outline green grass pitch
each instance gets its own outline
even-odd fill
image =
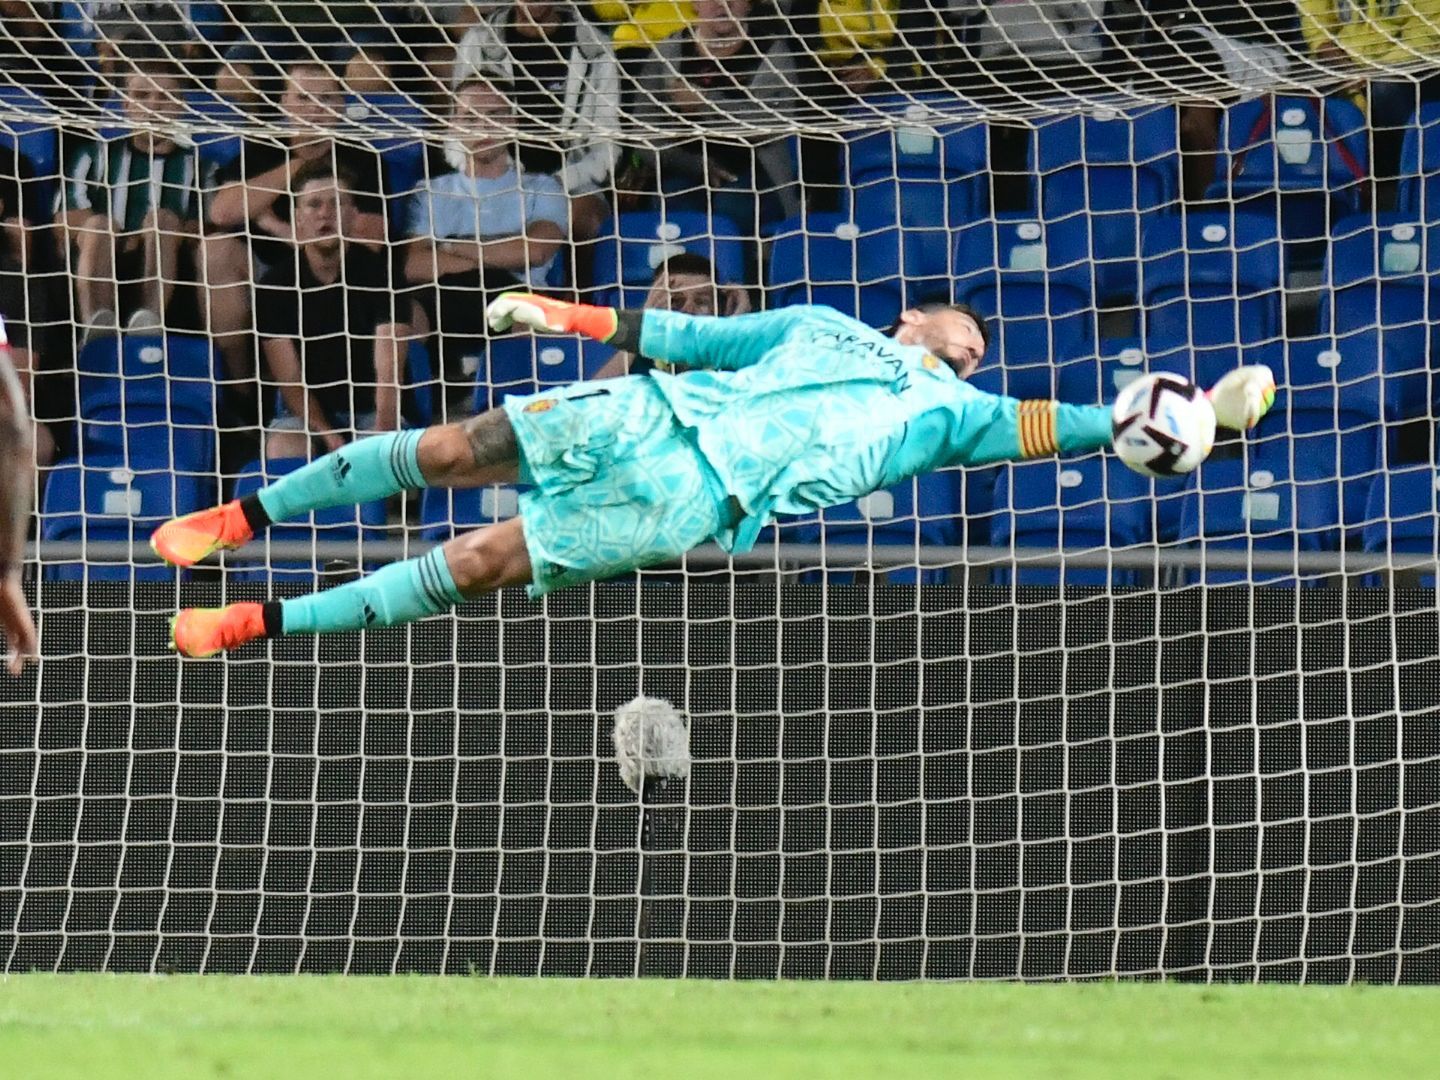
[[[835,1078],[1016,1077],[1057,1078],[1418,1078],[1440,1074],[1440,990],[1373,988],[1214,987],[1156,984],[1081,985],[754,983],[448,978],[25,976],[0,977],[0,1076],[27,1080],[240,1077],[317,1077],[333,1080],[408,1077],[653,1077]]]

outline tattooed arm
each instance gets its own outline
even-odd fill
[[[37,654],[37,632],[21,588],[21,568],[30,518],[34,470],[33,434],[23,395],[10,355],[10,348],[0,323],[0,626],[12,650],[9,670],[16,675],[22,670],[25,660]]]

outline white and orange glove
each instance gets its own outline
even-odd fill
[[[1252,365],[1239,368],[1226,374],[1207,393],[1215,412],[1217,424],[1224,427],[1243,431],[1252,428],[1273,406],[1276,394],[1276,386],[1273,373],[1266,365]]]
[[[557,333],[579,333],[602,342],[614,335],[618,324],[615,308],[564,302],[534,294],[521,292],[505,292],[487,306],[487,323],[494,332],[505,332],[518,325],[542,332]]]

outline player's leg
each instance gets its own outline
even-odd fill
[[[415,559],[394,563],[356,581],[310,595],[267,603],[239,603],[216,609],[185,609],[172,622],[172,642],[178,651],[190,657],[205,657],[259,638],[296,633],[330,633],[401,624],[437,614],[468,599],[505,586],[525,584],[531,580],[531,567],[521,517],[467,533]]]
[[[241,500],[174,519],[161,526],[151,537],[152,548],[169,563],[185,568],[217,551],[238,549],[273,522],[288,520],[317,510],[383,499],[401,492],[430,486],[471,487],[516,481],[520,457],[514,432],[506,412],[495,409],[461,423],[377,435],[362,439],[323,456]]]

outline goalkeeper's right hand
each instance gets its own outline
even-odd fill
[[[1251,429],[1269,410],[1275,402],[1276,385],[1273,373],[1266,365],[1252,365],[1239,368],[1226,374],[1207,393],[1214,409],[1218,425],[1241,431]]]
[[[556,333],[580,333],[603,342],[613,336],[617,327],[617,312],[613,308],[563,302],[535,294],[519,292],[505,292],[487,306],[487,321],[492,331],[505,332],[517,325],[525,326],[537,331]]]

